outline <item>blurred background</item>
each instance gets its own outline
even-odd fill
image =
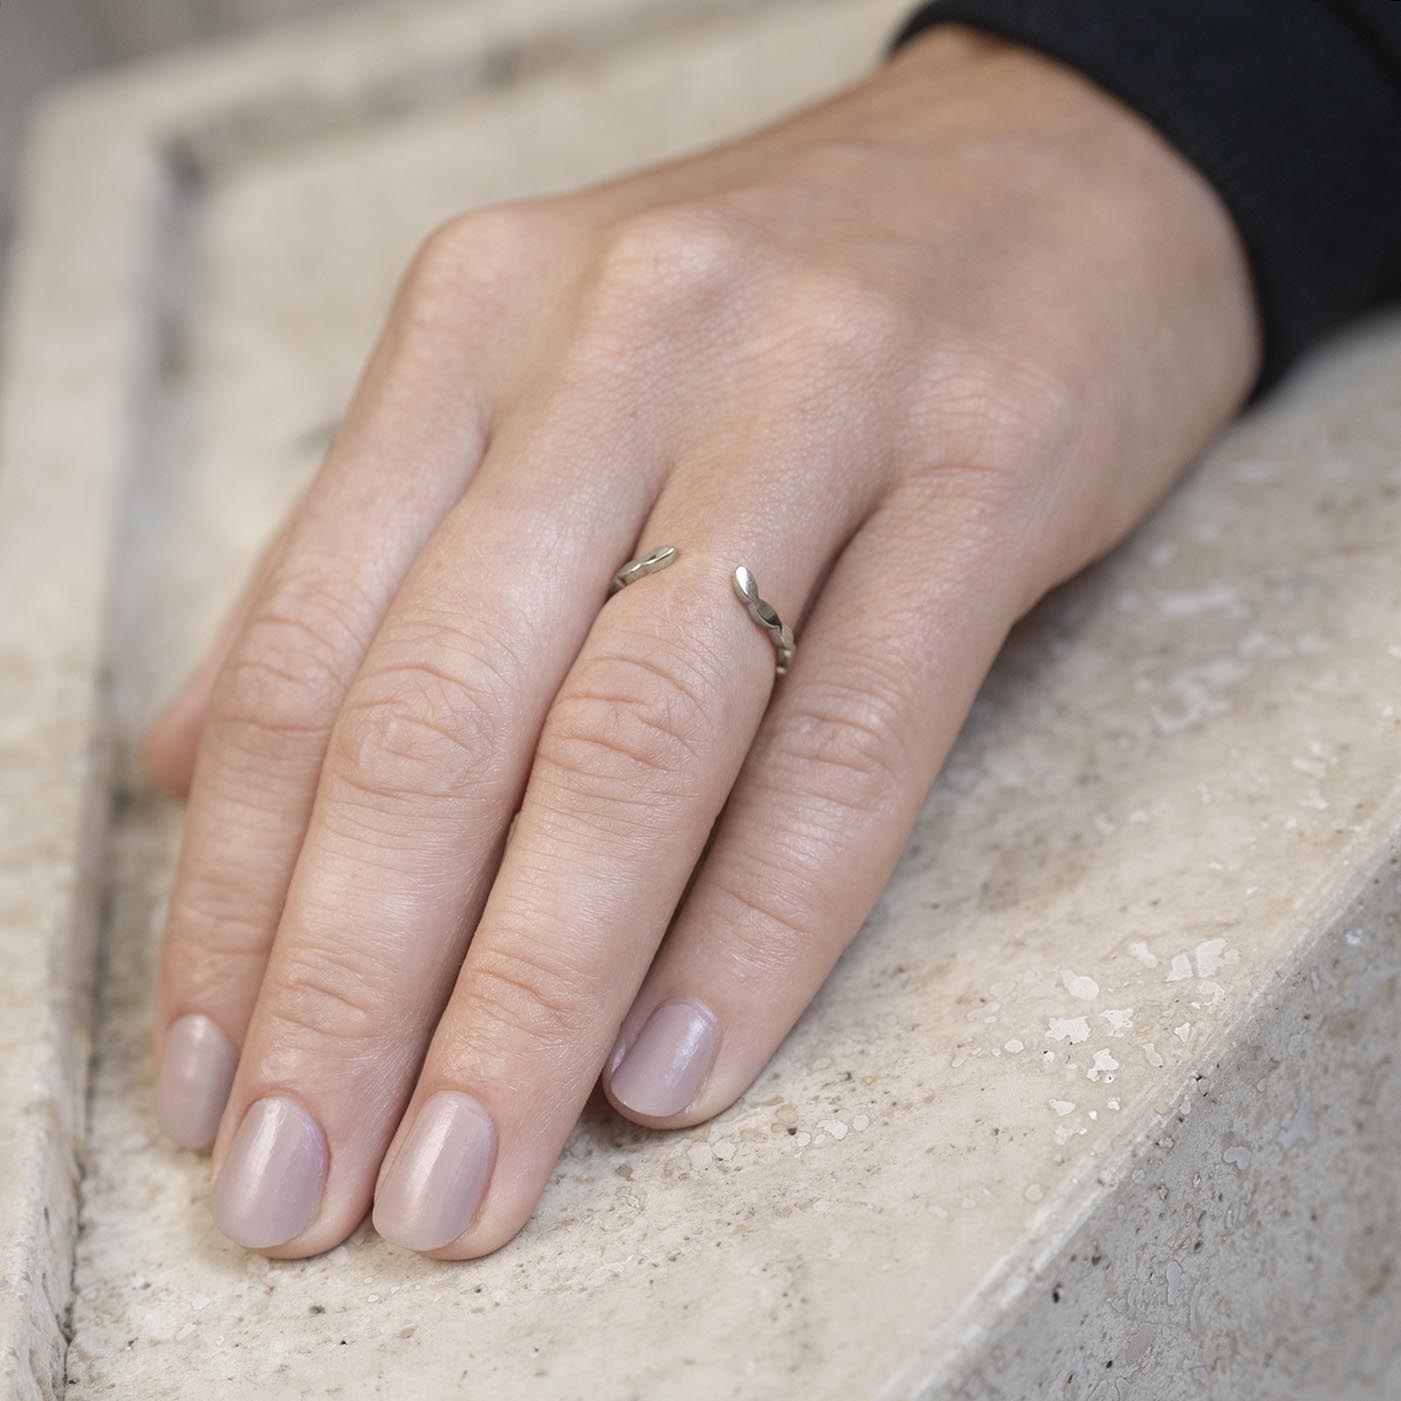
[[[272,21],[347,6],[353,0],[0,0],[0,254],[4,249],[15,208],[16,182],[24,135],[33,105],[49,87],[81,74],[137,60],[194,42]]]

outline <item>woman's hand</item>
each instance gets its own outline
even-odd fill
[[[599,1075],[614,1106],[647,1126],[694,1125],[728,1106],[756,1077],[872,908],[1003,635],[1045,590],[1115,543],[1240,402],[1252,378],[1256,336],[1247,273],[1229,221],[1202,180],[1137,119],[1074,74],[1020,50],[952,29],[934,31],[856,88],[748,140],[585,192],[470,213],[434,234],[413,264],[327,463],[266,557],[225,641],[156,727],[149,752],[158,779],[191,795],[163,962],[157,1107],[164,1127],[182,1144],[214,1147],[214,1219],[235,1241],[285,1257],[324,1251],[346,1237],[368,1209],[389,1239],[448,1259],[483,1255],[521,1229]],[[799,635],[795,664],[776,685],[774,647],[730,586],[739,564]],[[604,598],[619,565],[664,544],[679,550],[671,566]]]

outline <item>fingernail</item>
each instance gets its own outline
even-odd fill
[[[475,1099],[459,1092],[443,1091],[430,1096],[423,1104],[378,1189],[373,1210],[373,1223],[380,1236],[414,1251],[436,1250],[459,1237],[468,1227],[484,1195],[495,1161],[498,1137],[491,1117]]]
[[[613,1097],[627,1109],[647,1117],[660,1118],[678,1114],[691,1103],[715,1061],[720,1041],[720,1029],[712,1012],[697,1001],[673,1000],[658,1005],[611,1075],[610,1087]]]
[[[157,1119],[163,1131],[180,1146],[195,1149],[207,1148],[214,1140],[238,1062],[238,1052],[230,1039],[212,1019],[199,1013],[179,1017],[168,1030],[155,1081],[154,1103]]]
[[[247,1111],[212,1189],[210,1211],[218,1228],[237,1243],[251,1249],[277,1246],[299,1235],[315,1217],[321,1198],[329,1160],[324,1133],[308,1114],[290,1099],[273,1095],[255,1102]]]

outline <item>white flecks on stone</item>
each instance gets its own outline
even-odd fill
[[[1133,1008],[1128,1008],[1108,1010],[1101,1014],[1105,1020],[1109,1024],[1111,1035],[1119,1036],[1132,1029],[1133,1023]]]
[[[1087,975],[1076,974],[1071,969],[1062,969],[1060,975],[1062,984],[1072,996],[1082,1000],[1093,1000],[1098,997],[1100,989],[1095,979]]]
[[[846,1137],[849,1131],[848,1126],[844,1121],[837,1119],[830,1119],[819,1122],[818,1127],[836,1141],[841,1141]]]
[[[1245,607],[1240,590],[1234,586],[1223,584],[1215,584],[1194,588],[1162,591],[1158,596],[1158,607],[1164,615],[1176,619],[1194,617],[1204,613],[1222,611],[1239,612]]]
[[[1226,1149],[1222,1155],[1222,1161],[1243,1171],[1249,1167],[1251,1160],[1251,1154],[1248,1148],[1238,1145]]]
[[[720,1161],[728,1161],[734,1158],[738,1146],[730,1140],[723,1139],[712,1145],[712,1151],[716,1159]]]
[[[1141,940],[1135,940],[1128,945],[1128,953],[1146,967],[1151,968],[1158,966],[1159,960],[1151,951],[1147,943]]]
[[[1075,1108],[1074,1102],[1054,1098],[1047,1101],[1056,1114],[1063,1117],[1073,1112]]]
[[[1299,799],[1300,805],[1315,811],[1322,812],[1330,810],[1331,805],[1329,801],[1316,786],[1311,786],[1303,796]]]
[[[977,770],[966,765],[952,764],[942,772],[941,781],[959,793],[970,793],[978,786],[981,776]]]
[[[1106,1083],[1112,1083],[1113,1079],[1112,1072],[1117,1070],[1120,1064],[1108,1049],[1101,1049],[1094,1053],[1091,1064],[1086,1071],[1086,1078],[1092,1081],[1099,1081],[1102,1077]]]
[[[1228,991],[1219,983],[1211,980],[1201,979],[1194,990],[1196,994],[1190,1004],[1194,1009],[1215,1015],[1229,999]]]
[[[1238,955],[1227,949],[1226,939],[1214,938],[1199,943],[1194,953],[1197,976],[1201,978],[1213,978],[1224,965],[1238,961]]]
[[[1169,1260],[1165,1269],[1166,1287],[1166,1302],[1171,1307],[1176,1305],[1181,1297],[1184,1272],[1181,1265],[1175,1260]]]
[[[1165,1063],[1164,1057],[1157,1051],[1153,1042],[1148,1042],[1143,1045],[1144,1056],[1149,1065],[1155,1068],[1161,1068]]]
[[[854,1116],[851,1125],[852,1129],[858,1132],[863,1132],[869,1127],[870,1121],[868,1116],[864,1114],[859,1114]]]
[[[1024,1042],[1017,1038],[1013,1038],[1005,1042],[1003,1049],[1010,1054],[1020,1054],[1025,1048]]]
[[[1047,1035],[1051,1041],[1066,1041],[1073,1045],[1079,1044],[1089,1039],[1090,1033],[1087,1016],[1080,1016],[1072,1018],[1059,1018],[1053,1017],[1049,1019]]]
[[[1166,977],[1165,982],[1175,982],[1189,979],[1194,976],[1191,960],[1187,953],[1179,953],[1172,956],[1169,972]]]
[[[1173,1033],[1184,1045],[1190,1040],[1192,1025],[1188,1022],[1175,1027]]]

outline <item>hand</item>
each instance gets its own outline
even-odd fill
[[[1081,78],[1027,52],[951,28],[934,31],[854,89],[747,140],[584,192],[473,212],[432,235],[410,270],[326,464],[265,558],[225,640],[154,729],[149,752],[156,776],[191,795],[162,968],[157,1109],[177,1142],[214,1148],[213,1215],[231,1238],[280,1257],[319,1253],[345,1238],[369,1208],[388,1238],[446,1259],[483,1255],[520,1230],[598,1076],[616,1109],[646,1126],[694,1125],[728,1106],[758,1074],[872,908],[980,683],[1011,624],[1049,588],[1116,542],[1243,399],[1258,353],[1248,276],[1230,223],[1205,183],[1145,125]],[[800,639],[792,672],[775,684],[775,650],[730,587],[742,564]],[[666,544],[677,560],[604,600],[620,563]]]

